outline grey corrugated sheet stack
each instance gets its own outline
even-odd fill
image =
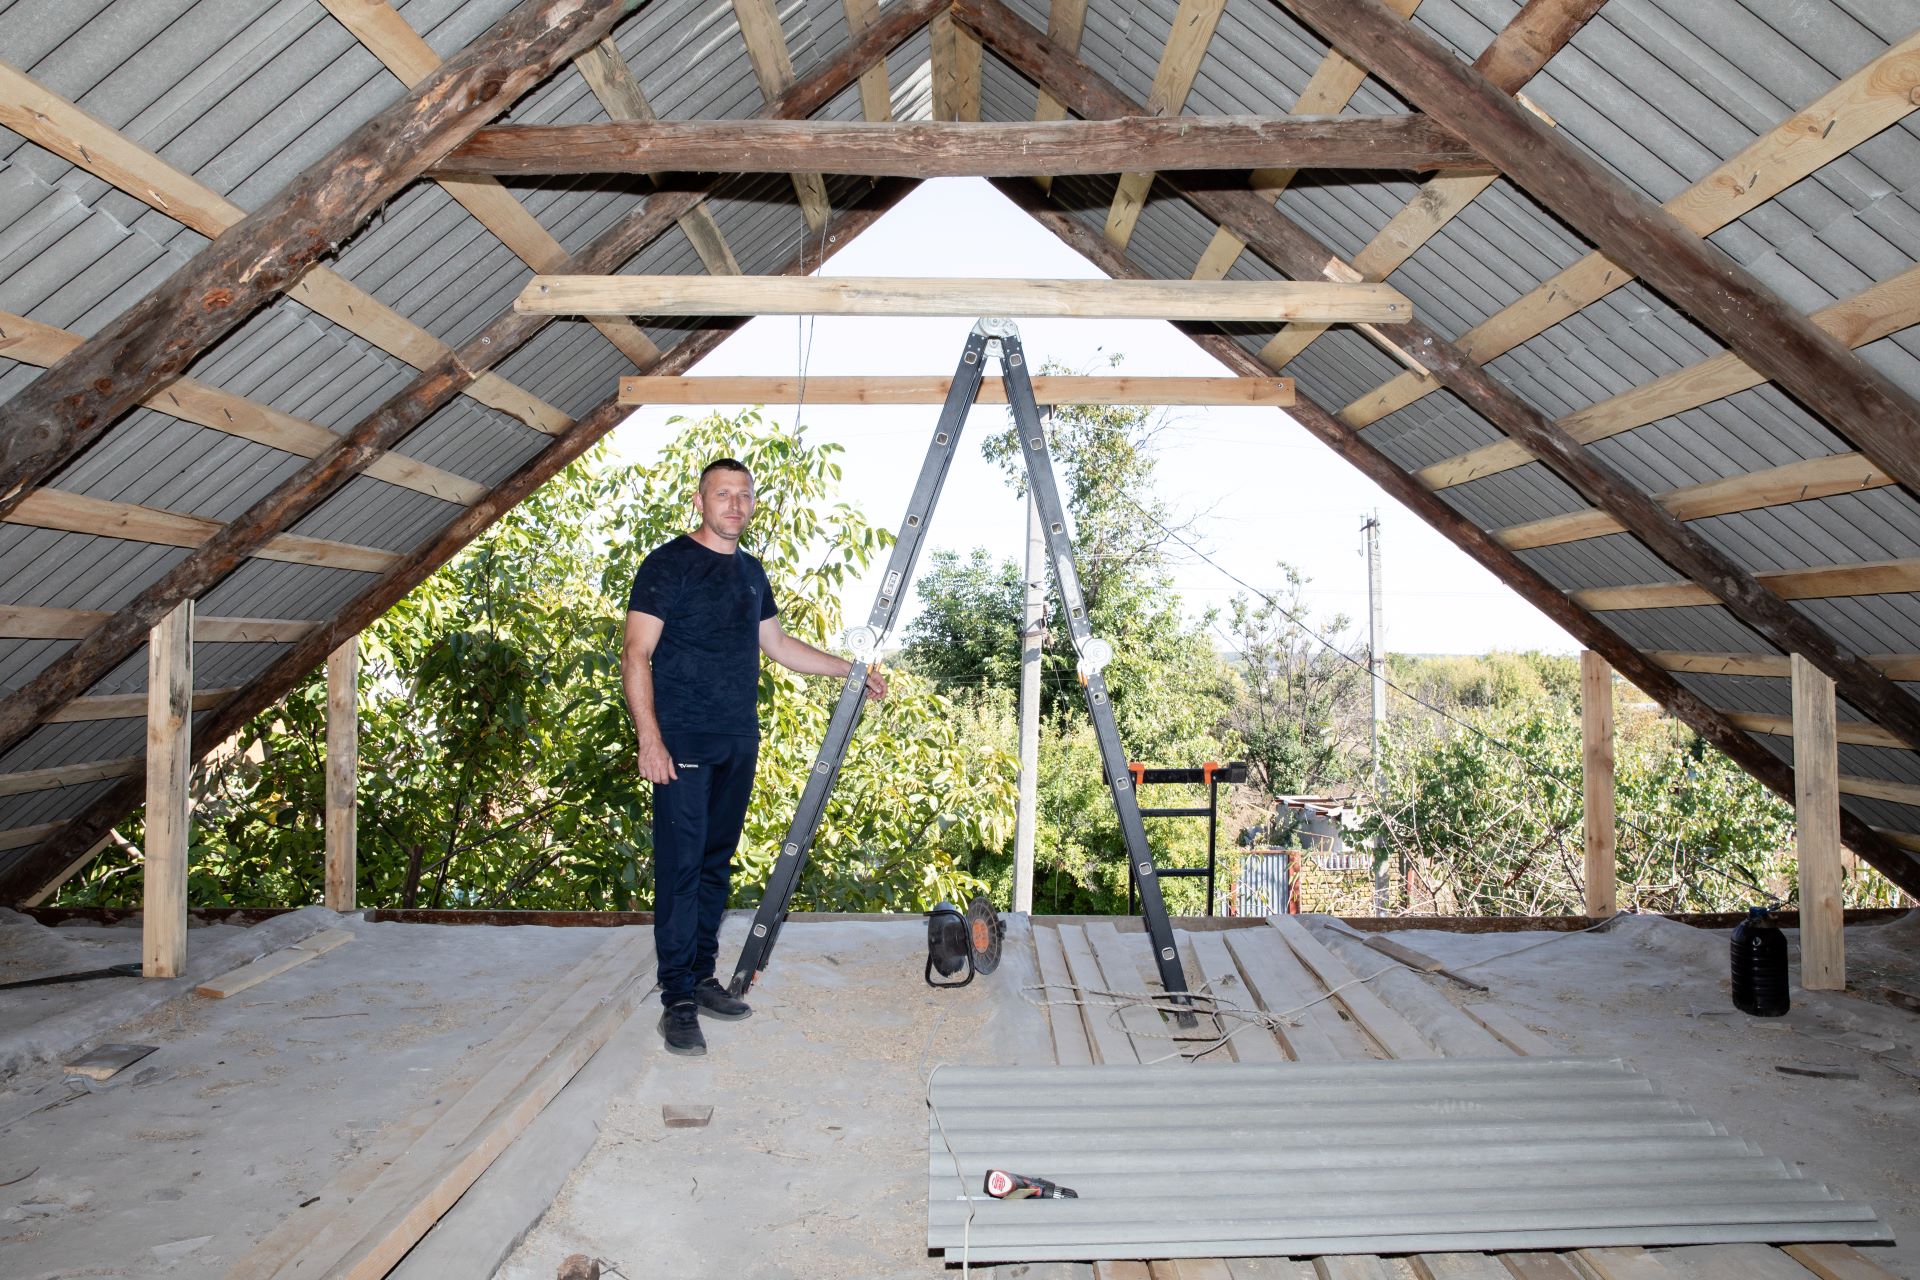
[[[1514,1250],[1742,1242],[1889,1241],[1892,1233],[1870,1205],[1845,1199],[1675,1101],[1617,1059],[1517,1058],[1231,1065],[1176,1073],[1140,1066],[939,1069],[930,1084],[928,1247],[977,1262]],[[991,1167],[1046,1178],[1077,1190],[1078,1200],[998,1200],[983,1196],[983,1178]]]

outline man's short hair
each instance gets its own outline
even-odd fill
[[[706,465],[701,473],[697,487],[704,492],[705,481],[710,474],[716,471],[731,471],[740,473],[752,479],[750,469],[743,463],[731,457],[724,457],[715,460]]]

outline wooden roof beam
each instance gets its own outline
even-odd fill
[[[951,384],[949,376],[932,376],[694,377],[631,376],[620,379],[619,402],[627,405],[668,404],[688,405],[785,404],[935,405],[944,403]],[[1287,407],[1293,403],[1294,391],[1291,378],[1086,376],[1035,375],[1031,380],[1037,404],[1055,406],[1077,404],[1159,406],[1252,406]],[[1004,385],[996,379],[982,381],[976,403],[1006,404]]]
[[[952,21],[950,14],[942,13],[930,24],[930,67],[932,79],[932,112],[938,122],[978,122],[980,118],[980,100],[982,68],[982,52],[978,41]]]
[[[1648,657],[1667,670],[1701,674],[1773,678],[1790,679],[1790,658],[1782,654],[1669,651],[1649,651]],[[1920,681],[1920,654],[1892,654],[1888,655],[1866,655],[1864,659],[1892,678],[1905,681]]]
[[[1602,654],[1621,675],[1789,802],[1794,794],[1793,769],[1618,634],[1394,462],[1361,435],[1302,394],[1288,415],[1519,594],[1586,647]],[[1051,206],[1035,183],[1000,178],[993,184],[1065,243],[1117,279],[1142,274],[1099,235],[1067,213]],[[1882,839],[1868,823],[1842,811],[1843,838],[1907,892],[1920,895],[1920,859]],[[1230,369],[1256,376],[1268,376],[1274,371],[1232,339],[1196,326],[1182,326],[1188,337]]]
[[[1591,444],[1764,384],[1768,380],[1732,352],[1725,351],[1559,418],[1558,425],[1583,444]],[[1858,348],[1920,322],[1920,266],[1915,267],[1811,314],[1811,320],[1851,348]],[[1433,487],[1444,488],[1525,465],[1535,457],[1511,440],[1492,443],[1423,468],[1418,474]]]
[[[329,620],[315,626],[259,676],[212,713],[195,733],[196,757],[205,753],[200,744],[217,744],[230,737],[296,685],[346,639],[358,634],[486,529],[632,413],[611,396],[492,491],[483,501],[470,507]],[[144,779],[130,778],[103,795],[78,816],[49,833],[39,847],[0,870],[0,902],[16,902],[34,893],[144,801]],[[898,180],[877,188],[858,206],[837,215],[820,240],[829,258],[894,207],[915,185]],[[675,345],[661,360],[665,372],[682,373],[711,351],[739,326],[723,320]],[[818,270],[821,251],[811,239],[782,268],[787,275]],[[912,13],[895,16],[890,11],[908,6],[914,0],[893,0],[886,18],[912,22]],[[851,84],[860,68],[842,57],[835,60]]]
[[[830,174],[913,177],[1102,174],[1129,162],[1168,171],[1249,169],[1278,164],[1293,168],[1426,169],[1475,163],[1472,149],[1421,115],[1342,117],[1317,116],[1149,117],[1049,123],[982,123],[707,120],[490,127],[442,160],[436,174],[538,174],[696,172],[752,173],[789,171],[799,166]]]
[[[1427,180],[1413,198],[1355,256],[1351,265],[1366,279],[1385,280],[1498,179],[1498,171],[1489,169],[1441,173]],[[1602,0],[1530,0],[1476,59],[1474,66],[1502,91],[1517,96],[1524,87],[1606,2]],[[1282,368],[1327,330],[1322,326],[1293,325],[1275,336],[1261,352],[1263,360]]]
[[[543,79],[562,61],[601,38],[638,0],[531,0],[515,9],[414,91],[367,121],[265,204],[223,230],[199,254],[0,408],[0,515],[100,437],[120,415],[199,356],[359,228],[372,213],[461,141]]]
[[[732,0],[732,5],[752,68],[766,102],[771,103],[792,88],[794,75],[785,38],[773,0]],[[795,172],[791,178],[807,226],[817,234],[826,224],[832,214],[823,179],[819,174]]]
[[[656,117],[617,44],[609,37],[575,59],[575,65],[608,115],[616,121],[651,122]],[[698,202],[676,221],[711,274],[741,274],[740,266],[705,201]]]
[[[1432,376],[1498,428],[1520,440],[1590,502],[1614,516],[1659,557],[1695,583],[1710,584],[1712,598],[1783,651],[1802,654],[1835,680],[1845,700],[1889,729],[1920,742],[1920,701],[1851,652],[1757,577],[1564,432],[1457,347],[1420,322],[1380,325],[1381,335],[1409,351],[1432,370]],[[999,0],[956,0],[955,15],[975,28],[998,55],[1089,117],[1129,114],[1131,106],[1120,92],[1083,65],[1049,48],[1038,34]],[[1330,249],[1258,196],[1238,191],[1189,188],[1170,176],[1167,181],[1206,215],[1231,228],[1280,271],[1297,279],[1347,277],[1353,270]],[[1374,0],[1363,1],[1391,22],[1406,26]]]
[[[140,401],[142,407],[215,431],[308,459],[317,456],[341,437],[331,429],[184,376],[165,383]],[[84,336],[11,313],[0,312],[0,356],[45,369],[85,342]],[[385,482],[449,502],[470,503],[486,491],[481,484],[400,454],[386,454],[367,467],[367,474]]]
[[[1920,592],[1920,559],[1895,559],[1883,561],[1825,565],[1763,572],[1753,575],[1763,588],[1781,600],[1825,599]],[[1584,589],[1572,593],[1582,606],[1596,612],[1631,609],[1654,609],[1724,604],[1721,598],[1693,580]],[[1847,700],[1870,714],[1874,709],[1844,694]],[[1920,728],[1909,728],[1913,741],[1920,741]],[[1867,666],[1862,658],[1853,660]]]
[[[1175,319],[1225,321],[1304,316],[1339,323],[1405,320],[1412,311],[1404,296],[1383,285],[1286,281],[1232,282],[834,277],[789,278],[613,275],[609,276],[536,276],[514,302],[515,310],[530,314],[640,314],[696,316],[825,315],[884,316],[984,316]]]
[[[1050,0],[1047,33],[1048,41],[1066,52],[1077,56],[1083,35],[1087,0]],[[1069,113],[1065,105],[1051,95],[1042,87],[1038,91],[1034,118],[1036,122],[1060,121],[1066,119]],[[1034,178],[1044,190],[1051,190],[1051,176],[1043,175]]]
[[[1225,0],[1180,0],[1145,105],[1147,116],[1180,117],[1225,6]],[[1154,178],[1153,172],[1131,167],[1121,173],[1107,217],[1104,232],[1109,242],[1124,252],[1148,199]]]
[[[226,528],[218,520],[147,506],[100,499],[50,488],[41,488],[30,493],[3,518],[8,524],[121,539],[157,545],[198,548],[217,536]],[[399,557],[391,551],[282,532],[268,539],[250,553],[254,558],[364,572],[385,572]]]
[[[1912,744],[1874,724],[1854,721],[1840,721],[1835,725],[1837,741],[1842,743],[1912,751]],[[1790,738],[1794,736],[1793,718],[1789,715],[1777,715],[1725,710],[1728,719],[1738,727],[1751,733]]]
[[[77,698],[51,715],[46,723],[88,722],[113,719],[144,719],[148,710],[148,699],[144,693],[119,695],[96,695]],[[193,692],[192,709],[196,712],[211,709],[237,691],[237,686],[197,689]],[[195,625],[195,643],[201,643],[200,626]]]
[[[863,118],[871,122],[888,121],[891,117],[891,97],[890,78],[886,62],[883,57],[860,75],[859,88]],[[856,39],[876,21],[878,16],[878,0],[843,0],[843,10],[850,37]]]
[[[451,178],[435,174],[435,182],[509,250],[535,272],[555,270],[570,258],[565,248],[538,222],[537,218],[494,177],[470,174]],[[409,90],[417,88],[442,65],[438,56],[387,0],[320,0],[330,13]],[[636,366],[645,366],[657,359],[661,351],[634,323],[623,318],[597,317],[590,323]]]
[[[348,433],[212,539],[140,592],[132,601],[18,689],[0,699],[0,752],[9,749],[55,708],[80,695],[142,646],[151,627],[180,601],[200,597],[258,547],[309,512],[340,484],[400,442],[412,429],[550,323],[548,317],[517,315],[509,308],[458,352],[450,351]],[[812,114],[851,84],[866,66],[925,25],[946,0],[892,0],[879,22],[764,110],[797,117]],[[660,193],[608,229],[574,259],[575,270],[614,271],[686,213],[707,193],[703,191]]]
[[[0,605],[0,639],[83,639],[114,616],[107,612],[38,606]],[[308,620],[195,616],[194,635],[195,643],[292,643],[307,634],[318,624]]]
[[[1592,157],[1544,126],[1434,40],[1373,0],[1274,0],[1316,26],[1322,35],[1365,64],[1396,90],[1474,143],[1514,182],[1597,245],[1607,258],[1637,275],[1716,336],[1748,363],[1792,393],[1844,439],[1920,494],[1920,403],[1761,283],[1753,274],[1703,238],[1707,230],[1640,195]],[[1754,186],[1758,171],[1742,170],[1740,181]],[[1855,130],[1834,128],[1846,138]]]

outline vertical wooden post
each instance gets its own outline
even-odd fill
[[[193,601],[186,599],[165,615],[149,634],[147,734],[146,739],[147,793],[144,848],[143,975],[152,978],[178,977],[186,966],[187,893],[190,822],[189,772],[191,767],[192,661]]]
[[[1841,885],[1840,818],[1834,681],[1797,653],[1792,658],[1793,728],[1802,984],[1805,990],[1844,990],[1846,986]]]
[[[336,911],[350,911],[356,908],[357,844],[357,702],[358,652],[356,635],[329,653],[327,660],[327,730],[325,820],[325,906]]]
[[[1589,918],[1610,918],[1617,910],[1617,892],[1614,727],[1612,669],[1602,654],[1586,649],[1581,655],[1581,694],[1583,749],[1585,905]]]

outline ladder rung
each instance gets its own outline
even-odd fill
[[[1178,817],[1208,817],[1214,811],[1204,806],[1199,807],[1165,807],[1143,808],[1138,811],[1143,818]]]
[[[1162,878],[1173,877],[1204,877],[1210,874],[1207,868],[1201,867],[1199,868],[1164,868],[1156,869],[1156,874]]]

